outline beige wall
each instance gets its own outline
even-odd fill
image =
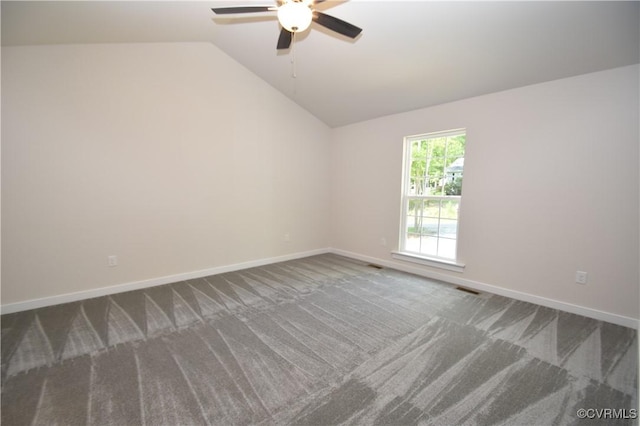
[[[402,144],[403,136],[466,127],[468,140],[460,235],[460,260],[467,264],[463,274],[419,267],[423,270],[630,318],[638,318],[639,196],[638,66],[626,67],[503,92],[331,129],[266,84],[209,43],[39,46],[2,48],[2,305],[62,295],[330,247],[389,263],[399,237]],[[573,283],[577,269],[590,273],[586,287]],[[109,254],[120,257],[117,268],[106,267]]]
[[[210,44],[208,43],[2,47],[2,304],[6,304],[261,259],[328,247],[329,163],[329,128]],[[107,268],[107,255],[118,255],[119,266]],[[284,241],[284,233],[290,233],[290,242]]]
[[[459,259],[467,265],[463,274],[436,270],[447,275],[631,318],[638,318],[639,196],[638,66],[631,66],[512,90],[346,126],[333,131],[332,160],[332,247],[365,256],[390,261],[390,250],[398,249],[403,136],[460,128],[467,128],[467,146],[459,243]],[[588,271],[589,281],[585,287],[574,283],[576,270]],[[381,237],[388,241],[387,247],[380,244]],[[424,271],[436,271],[423,266]]]

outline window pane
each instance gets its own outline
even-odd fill
[[[433,157],[429,157],[425,163],[425,167],[428,168],[428,172],[429,176],[434,177],[443,176],[445,169],[445,157],[435,156]]]
[[[409,232],[414,232],[413,230],[415,229],[416,225],[416,220],[415,216],[411,215],[410,215],[406,217],[406,231]]]
[[[416,195],[416,189],[417,185],[416,181],[414,177],[410,177],[408,190],[408,194],[406,195]]]
[[[453,196],[457,196],[462,195],[462,183],[463,179],[461,175],[459,176],[450,176],[447,178],[447,182],[443,188],[444,192],[444,195]]]
[[[418,213],[422,210],[422,206],[423,200],[409,200],[408,210],[408,214],[411,215],[415,215],[417,211]]]
[[[456,200],[443,200],[441,203],[442,206],[440,214],[442,218],[449,219],[458,219],[459,200],[455,199]]]
[[[447,156],[454,158],[464,157],[465,146],[466,136],[464,135],[458,135],[460,136],[450,137],[449,139],[447,149]]]
[[[438,218],[440,215],[440,201],[438,200],[425,200],[425,207],[423,212],[423,216],[426,217]]]
[[[424,219],[420,216],[416,217],[414,216],[410,216],[412,217],[407,217],[407,227],[406,232],[418,235],[422,233]]]
[[[428,183],[428,191],[423,195],[438,195],[438,191],[437,193],[438,187],[438,178],[436,177],[430,177]]]
[[[438,238],[431,236],[423,236],[421,239],[421,254],[433,256],[438,256]]]
[[[405,250],[416,253],[420,253],[420,236],[415,234],[410,233],[406,235],[405,244]]]
[[[445,176],[443,175],[437,175],[433,178],[434,188],[433,195],[442,196],[444,195],[444,187],[446,183]]]
[[[426,171],[426,162],[424,158],[412,157],[411,165],[410,178],[414,184],[413,188],[415,194],[423,194],[425,191],[425,187],[428,181]]]
[[[428,151],[429,149],[429,155],[435,157],[445,157],[445,152],[447,141],[447,137],[438,137],[436,138],[432,138],[428,140],[429,144]]]
[[[423,218],[422,226],[422,230],[421,234],[426,235],[438,236],[439,219],[437,218]]]
[[[417,176],[424,176],[425,168],[426,163],[424,158],[419,158],[413,157],[412,160],[411,165],[412,171],[412,175]]]
[[[445,161],[447,174],[455,172],[459,173],[463,171],[464,163],[463,157],[459,157],[456,155],[448,155]]]
[[[411,179],[410,195],[423,195],[424,193],[424,188],[426,180],[425,180],[424,176],[412,176]]]
[[[439,236],[449,238],[456,238],[457,230],[457,220],[445,219],[440,219],[439,230]]]
[[[456,239],[440,238],[438,240],[438,251],[437,255],[444,258],[455,259],[456,255]]]
[[[422,212],[423,200],[409,200],[409,208],[407,213],[406,222],[406,232],[419,234],[420,233],[422,218]]]
[[[414,141],[413,143],[412,141],[411,154],[412,158],[416,159],[421,158],[425,158],[426,156],[427,146],[426,142],[420,141]]]

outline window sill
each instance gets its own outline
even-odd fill
[[[458,262],[441,259],[427,257],[412,253],[402,252],[396,252],[392,252],[392,257],[395,259],[421,264],[427,266],[438,268],[460,273],[464,272],[465,264],[459,263]]]

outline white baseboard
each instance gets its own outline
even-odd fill
[[[114,294],[208,276],[297,259],[320,254],[331,253],[437,280],[485,292],[499,295],[604,321],[639,330],[639,321],[632,318],[580,306],[488,284],[441,273],[396,261],[380,259],[343,250],[331,248],[327,248],[250,261],[224,266],[214,267],[202,270],[160,277],[94,289],[0,305],[0,313],[5,314]]]
[[[59,295],[0,305],[0,313],[5,314],[76,301],[145,288],[193,279],[255,267],[297,259],[330,252],[330,249],[319,249],[309,251],[290,254],[229,265],[216,267],[195,271],[127,283]]]
[[[412,265],[397,261],[385,260],[338,249],[331,248],[330,252],[335,254],[378,265],[399,270],[417,275],[476,290],[483,292],[495,294],[575,314],[635,329],[639,329],[639,320],[632,318],[551,299],[488,284],[441,273],[436,272]]]

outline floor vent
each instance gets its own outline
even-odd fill
[[[366,265],[369,267],[371,267],[377,269],[383,269],[383,267],[379,265],[371,264]]]
[[[477,295],[481,294],[477,291],[463,287],[458,286],[456,289],[457,290],[465,292],[476,295]]]

